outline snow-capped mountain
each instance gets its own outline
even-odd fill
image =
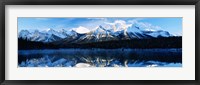
[[[100,25],[101,26],[99,26],[95,29],[92,31],[90,35],[95,37],[96,38],[95,41],[99,41],[110,40],[114,40],[115,39],[114,36],[113,36],[111,31],[109,30],[107,30]]]
[[[22,30],[19,32],[19,36],[18,37],[25,39],[30,39],[32,37],[30,35],[32,34],[27,30]]]
[[[48,42],[52,42],[57,44],[66,43],[66,44],[71,43],[82,43],[97,42],[115,40],[126,40],[138,38],[137,39],[151,38],[164,37],[169,37],[173,35],[169,33],[169,32],[161,30],[143,30],[139,27],[134,26],[123,30],[119,30],[107,29],[100,25],[101,26],[99,26],[92,30],[88,30],[88,29],[83,27],[79,27],[75,29],[69,30],[65,30],[63,29],[58,31],[51,29],[46,30],[41,32],[37,30],[33,31],[35,32],[30,32],[27,30],[21,30],[18,37],[20,38],[27,39],[31,41],[36,41],[48,43]]]
[[[80,26],[77,28],[76,28],[71,29],[77,32],[77,33],[84,34],[90,32],[90,30],[84,27]]]
[[[21,38],[26,39],[31,41],[46,42],[51,42],[55,41],[60,40],[66,37],[67,36],[63,34],[52,29],[50,29],[45,31],[39,32],[41,31],[35,30],[34,32],[30,32],[27,30],[21,30],[19,33],[18,38]]]
[[[127,32],[130,34],[135,35],[135,36],[131,38],[147,38],[150,37],[148,38],[154,37],[152,38],[163,37],[169,37],[173,35],[168,32],[163,30],[145,30],[140,28],[140,27],[135,26],[133,27],[128,29]]]
[[[65,38],[66,36],[63,34],[52,29],[48,29],[46,33],[49,35],[53,35],[57,36],[61,38]]]

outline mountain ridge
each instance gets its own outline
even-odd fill
[[[164,37],[169,37],[173,36],[173,35],[166,31],[162,30],[140,30],[140,28],[135,26],[130,30],[129,31],[130,27],[128,30],[122,30],[118,31],[112,30],[107,29],[100,25],[96,28],[96,29],[88,31],[85,33],[79,33],[75,30],[72,30],[68,31],[64,29],[58,31],[51,29],[44,31],[41,32],[37,30],[33,31],[35,32],[30,32],[27,30],[21,30],[19,33],[18,38],[26,39],[31,41],[35,41],[47,43],[81,43],[98,42],[104,41],[121,40],[139,39],[153,38]],[[79,30],[82,30],[80,29],[84,27],[79,27]],[[85,27],[84,29],[86,29]]]

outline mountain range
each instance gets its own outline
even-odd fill
[[[67,30],[63,29],[58,31],[51,29],[46,30],[44,31],[40,31],[36,30],[32,32],[31,32],[27,30],[21,30],[18,35],[18,38],[27,39],[25,40],[34,41],[48,43],[53,43],[57,44],[66,43],[66,44],[71,43],[75,43],[77,44],[82,43],[99,42],[104,41],[121,40],[141,39],[155,38],[164,37],[170,37],[174,36],[167,31],[161,30],[142,30],[141,28],[134,26],[136,27],[131,28],[131,30],[127,29],[117,30],[107,29],[100,25],[93,30],[82,32],[81,33],[78,31],[76,30],[83,30],[85,29],[81,28],[74,30]]]

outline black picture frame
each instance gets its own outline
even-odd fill
[[[199,75],[200,63],[199,52],[198,52],[200,47],[199,44],[200,38],[199,40],[200,26],[200,0],[1,0],[0,3],[0,52],[0,81],[1,85],[50,85],[103,85],[111,85],[115,84],[116,85],[200,85]],[[5,5],[195,5],[195,80],[5,80],[5,43],[5,16]],[[186,77],[188,76],[184,76],[182,77]],[[171,75],[174,76],[176,75]]]

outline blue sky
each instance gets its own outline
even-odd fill
[[[41,31],[46,30],[50,28],[56,30],[60,30],[62,29],[69,30],[80,27],[84,27],[90,30],[91,30],[100,25],[101,25],[106,28],[111,29],[112,29],[112,26],[110,25],[114,25],[116,26],[121,25],[125,26],[129,29],[134,28],[132,27],[137,26],[143,29],[160,30],[164,30],[177,35],[182,35],[182,18],[33,18],[19,17],[18,20],[18,29],[19,31],[24,30],[28,30],[32,31],[37,30]]]

